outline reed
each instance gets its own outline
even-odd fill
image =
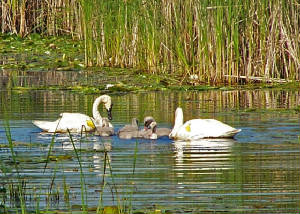
[[[7,118],[6,110],[4,105],[3,104],[2,108],[4,111],[5,120],[4,121],[4,126],[6,135],[10,150],[11,156],[14,164],[16,175],[17,173],[17,178],[14,182],[14,178],[12,181],[8,186],[9,191],[9,197],[11,201],[11,202],[15,203],[18,208],[19,206],[21,210],[20,210],[22,214],[26,214],[26,209],[27,211],[26,204],[26,183],[25,179],[22,179],[19,173],[19,169],[18,164],[16,159],[17,157],[14,148],[12,140],[10,128],[9,121]]]
[[[178,76],[184,83],[189,83],[192,76],[194,83],[208,83],[212,84],[246,82],[253,81],[253,77],[260,77],[266,80],[275,78],[290,80],[300,80],[300,37],[300,6],[295,0],[284,1],[280,0],[269,1],[265,0],[238,0],[232,1],[211,0],[195,1],[191,0],[181,1],[169,1],[109,0],[105,1],[95,0],[57,0],[45,1],[23,0],[3,0],[0,7],[0,28],[2,33],[11,32],[23,36],[35,32],[48,35],[54,35],[69,34],[74,38],[85,39],[85,66],[105,66],[135,68],[157,74],[166,73]]]
[[[81,159],[81,155],[78,152],[75,146],[74,141],[71,134],[69,130],[68,131],[69,138],[72,144],[75,154],[77,160],[79,165],[80,171],[80,177],[81,193],[81,197],[82,207],[83,213],[87,213],[87,191],[85,181],[83,170]],[[81,133],[81,137],[80,144],[82,139],[82,135]]]

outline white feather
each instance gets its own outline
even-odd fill
[[[239,132],[241,131],[240,129],[236,129],[215,119],[193,119],[188,121],[183,124],[183,113],[181,108],[177,108],[175,114],[175,122],[174,127],[171,132],[169,136],[171,138],[177,140],[186,140],[190,141],[195,140],[206,138],[231,138]]]
[[[91,117],[87,115],[79,113],[61,113],[60,115],[61,117],[55,121],[42,121],[36,120],[31,122],[35,125],[41,129],[46,132],[67,132],[68,128],[71,132],[78,132],[85,131],[89,132],[95,130],[95,127],[102,126],[102,118],[98,110],[98,107],[100,103],[104,103],[105,106],[108,110],[111,106],[111,98],[107,95],[102,95],[95,100],[93,104],[93,117]],[[112,127],[112,124],[108,125]]]

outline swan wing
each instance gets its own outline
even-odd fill
[[[130,125],[126,124],[128,125],[126,125],[123,127],[119,129],[118,133],[127,132],[131,132],[138,131],[138,127],[137,127]]]
[[[45,121],[35,120],[31,122],[33,123],[33,124],[41,129],[46,132],[55,132],[56,129],[58,124],[59,120],[55,121]]]
[[[160,137],[165,136],[169,136],[170,132],[171,134],[171,129],[167,128],[157,128],[156,131],[157,136]]]
[[[49,132],[67,132],[68,128],[71,132],[81,132],[83,125],[86,129],[86,131],[91,131],[95,129],[95,124],[94,126],[95,121],[90,117],[84,114],[76,113],[61,113],[60,116],[62,117],[54,121],[42,121],[36,120],[31,122],[35,125],[40,128],[44,131]],[[83,131],[85,131],[84,128]]]
[[[70,132],[81,132],[81,130],[85,131],[83,127],[85,127],[86,131],[91,131],[95,129],[95,124],[94,126],[95,121],[90,117],[84,114],[78,113],[62,113],[61,116],[62,116],[59,122],[59,124],[57,130],[57,131],[62,132],[67,132],[67,128],[68,130],[69,128]]]
[[[114,135],[114,128],[112,127],[97,127],[95,134],[96,135],[102,136],[105,137]]]

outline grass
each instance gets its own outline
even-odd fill
[[[16,174],[17,174],[17,180],[12,179],[12,183],[8,184],[8,189],[9,197],[12,202],[15,206],[20,207],[20,210],[22,214],[26,214],[26,201],[25,203],[26,197],[26,183],[25,179],[22,179],[19,173],[19,169],[17,160],[16,159],[16,153],[15,153],[10,130],[9,120],[7,119],[7,115],[5,110],[5,106],[1,106],[4,110],[5,123],[4,126],[7,139],[9,146],[11,156]],[[3,205],[5,208],[4,210],[8,209]],[[2,172],[2,167],[1,170]]]
[[[80,177],[81,193],[81,197],[82,207],[83,213],[87,213],[87,193],[85,181],[83,170],[81,162],[80,154],[78,152],[75,146],[74,141],[71,134],[69,130],[68,131],[69,137],[73,147],[76,157],[77,160],[79,165],[80,171]],[[82,138],[82,132],[81,134],[81,140]],[[81,145],[81,141],[80,139],[80,143]]]
[[[254,82],[254,77],[259,78],[262,82],[276,79],[293,80],[300,80],[300,51],[299,43],[300,25],[299,21],[300,7],[294,0],[283,1],[251,0],[231,0],[227,1],[213,0],[195,1],[191,0],[170,2],[153,0],[147,1],[131,0],[133,1],[113,0],[104,1],[96,0],[63,0],[48,2],[37,2],[33,0],[5,1],[0,12],[0,17],[5,17],[0,24],[0,30],[4,33],[14,33],[24,37],[36,33],[44,35],[71,35],[74,39],[83,41],[85,65],[90,66],[94,65],[104,67],[134,68],[148,73],[161,75],[166,74],[179,77],[180,83],[188,81],[193,77],[193,84],[233,84]],[[15,20],[10,23],[6,20]]]

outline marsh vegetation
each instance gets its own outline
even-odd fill
[[[251,0],[224,1],[216,0],[194,1],[190,0],[184,1],[144,1],[134,0],[130,1],[116,0],[101,1],[97,0],[82,1],[78,0],[38,1],[30,0],[2,0],[0,10],[0,30],[4,33],[12,33],[23,37],[36,33],[47,36],[70,35],[74,40],[83,41],[84,61],[85,66],[105,66],[127,68],[132,68],[154,74],[171,74],[181,82],[192,77],[192,82],[199,84],[216,84],[263,81],[300,80],[300,23],[299,19],[300,10],[299,3],[294,0],[283,1],[279,0],[272,1],[262,0],[257,1]]]
[[[299,213],[300,202],[299,115],[300,108],[299,91],[300,69],[300,7],[298,1],[236,0],[188,0],[182,1],[160,0],[50,0],[46,1],[26,0],[1,0],[0,5],[0,202],[0,213],[48,213],[155,214],[224,212],[229,213]],[[114,136],[107,138],[92,135],[44,134],[31,124],[33,119],[54,120],[62,112],[79,112],[89,114],[95,97],[108,92],[114,99],[114,125],[116,130],[136,117],[141,121],[145,115],[153,115],[161,127],[171,128],[174,121],[174,111],[179,106],[183,108],[186,121],[196,117],[217,119],[243,130],[234,140],[190,142],[176,142],[164,137],[156,141],[142,140],[123,140]]]

